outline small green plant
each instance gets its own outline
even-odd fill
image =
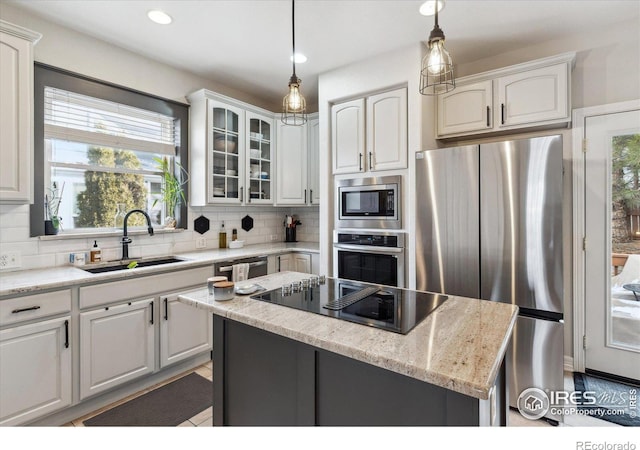
[[[59,209],[65,185],[63,181],[62,187],[58,190],[58,184],[54,181],[51,188],[47,188],[48,192],[45,196],[45,221],[50,220],[55,229],[61,229],[61,218],[59,215]]]
[[[133,269],[137,267],[138,266],[138,262],[136,261],[132,261],[127,265],[127,269]]]
[[[162,199],[167,207],[167,215],[174,216],[176,207],[182,202],[186,202],[183,186],[188,182],[188,173],[179,163],[175,163],[177,170],[176,174],[171,170],[168,158],[162,158],[154,157],[157,168],[161,170],[163,179],[163,184],[161,189]],[[158,199],[154,199],[153,206],[158,202]]]

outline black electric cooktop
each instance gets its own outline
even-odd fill
[[[283,287],[250,296],[254,299],[340,319],[402,334],[406,334],[445,301],[447,297],[440,294],[413,291],[341,279],[327,278],[325,283],[314,287],[302,288],[297,292],[285,293]]]

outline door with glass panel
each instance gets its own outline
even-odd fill
[[[243,110],[232,106],[209,100],[209,121],[208,132],[212,134],[209,138],[209,151],[208,190],[210,203],[241,203],[243,198],[244,166],[244,122]]]
[[[245,200],[248,203],[264,203],[273,204],[272,189],[272,167],[274,146],[272,140],[272,134],[273,122],[271,118],[258,114],[247,112],[246,115],[247,139],[247,155],[248,167],[245,167],[246,173],[246,185],[248,189]]]
[[[585,208],[584,212],[586,244],[585,255],[585,368],[633,379],[640,379],[640,110],[622,112],[585,117],[585,136],[587,150],[585,154]]]

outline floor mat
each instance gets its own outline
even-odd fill
[[[212,382],[193,372],[188,375],[131,400],[84,421],[84,426],[176,426],[194,416],[207,408],[212,407],[213,401],[213,387]]]
[[[583,403],[591,402],[595,396],[595,404],[582,404],[577,407],[583,410],[588,411],[588,415],[594,417],[624,426],[640,426],[640,409],[638,406],[638,397],[640,397],[640,386],[622,383],[611,380],[593,376],[586,374],[574,372],[574,377],[575,391],[583,393]]]

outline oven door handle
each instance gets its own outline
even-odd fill
[[[390,247],[366,246],[357,245],[353,244],[334,244],[334,248],[340,250],[346,250],[355,251],[363,253],[383,254],[387,254],[391,253],[396,254],[401,254],[404,252],[404,248]]]

